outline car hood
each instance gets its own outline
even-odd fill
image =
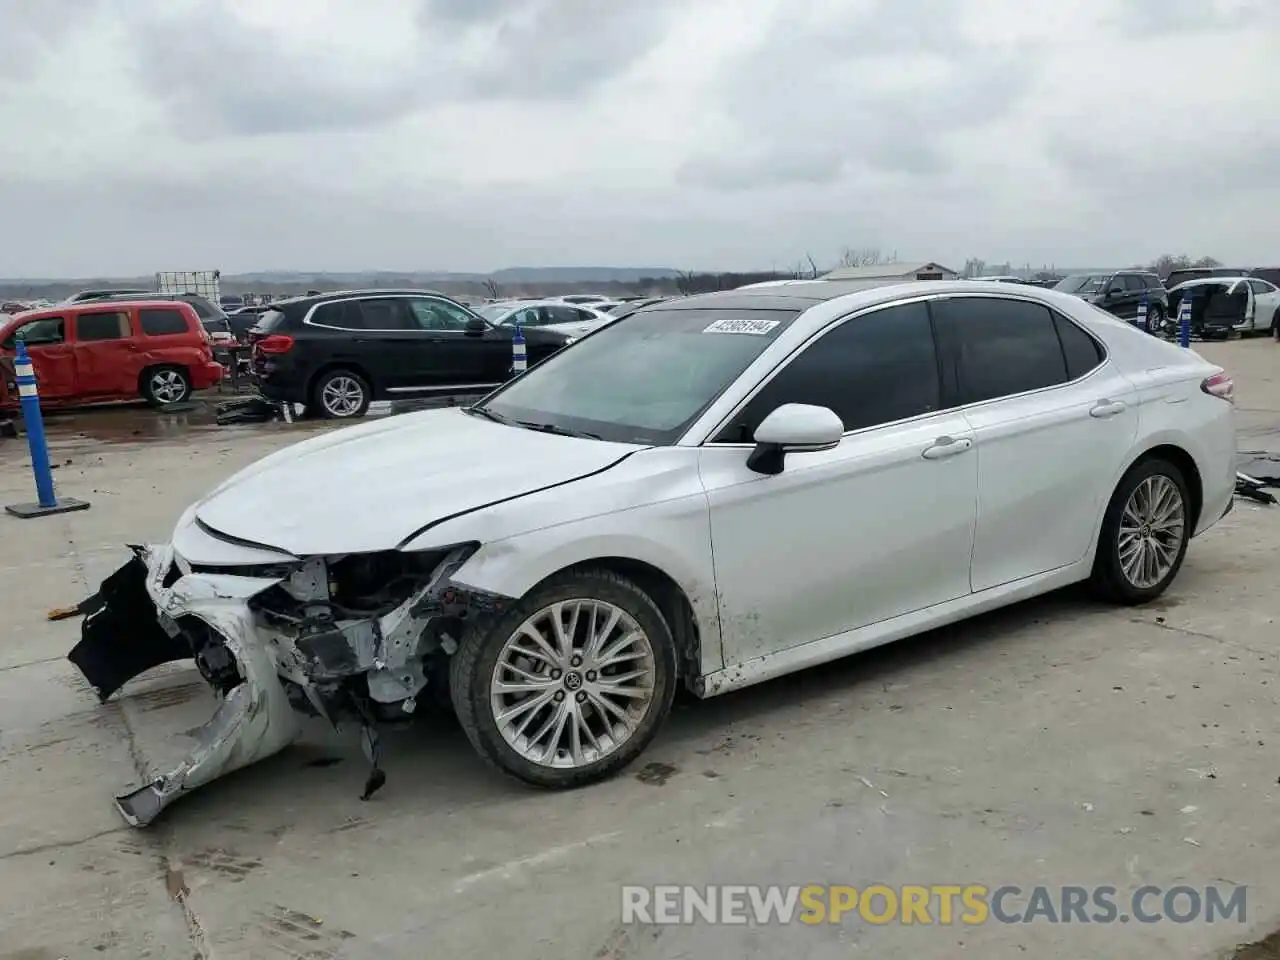
[[[195,517],[208,533],[301,556],[389,550],[435,522],[606,470],[643,446],[566,437],[495,423],[453,408],[401,415],[321,435],[276,452],[231,477],[196,505]]]

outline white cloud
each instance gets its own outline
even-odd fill
[[[645,4],[554,0],[69,0],[75,15],[52,16],[53,5],[0,0],[0,217],[0,270],[9,275],[145,273],[159,268],[488,269],[513,264],[636,264],[707,268],[782,266],[810,252],[822,262],[846,244],[959,264],[967,256],[1032,263],[1125,264],[1173,251],[1257,264],[1280,261],[1271,211],[1279,199],[1280,137],[1271,133],[1269,96],[1280,84],[1280,5],[1270,0],[1081,0],[1034,9],[1017,0],[653,0]]]

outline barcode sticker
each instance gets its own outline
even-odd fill
[[[713,322],[704,329],[702,333],[721,333],[759,335],[766,335],[779,325],[780,321],[772,320],[746,319],[722,319]]]

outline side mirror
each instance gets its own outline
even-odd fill
[[[832,449],[840,443],[844,430],[843,422],[837,414],[828,407],[805,404],[790,403],[779,406],[762,421],[754,433],[755,448],[747,459],[747,468],[762,474],[775,475],[783,471],[786,452],[811,452]]]
[[[482,320],[478,318],[471,318],[466,322],[465,333],[468,336],[482,336],[487,332],[488,328],[487,324]]]

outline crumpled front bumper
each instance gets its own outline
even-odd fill
[[[281,581],[277,579],[183,572],[176,567],[172,546],[133,547],[135,556],[106,580],[99,592],[78,607],[84,616],[80,641],[68,655],[104,702],[129,680],[160,664],[194,657],[221,700],[211,720],[188,734],[194,743],[181,761],[163,771],[139,771],[148,781],[116,795],[116,805],[128,824],[144,827],[183,793],[277,753],[295,740],[299,732],[298,718],[277,675],[277,666],[269,648],[259,638],[248,599]],[[220,665],[223,677],[212,679],[207,665],[214,660]]]

